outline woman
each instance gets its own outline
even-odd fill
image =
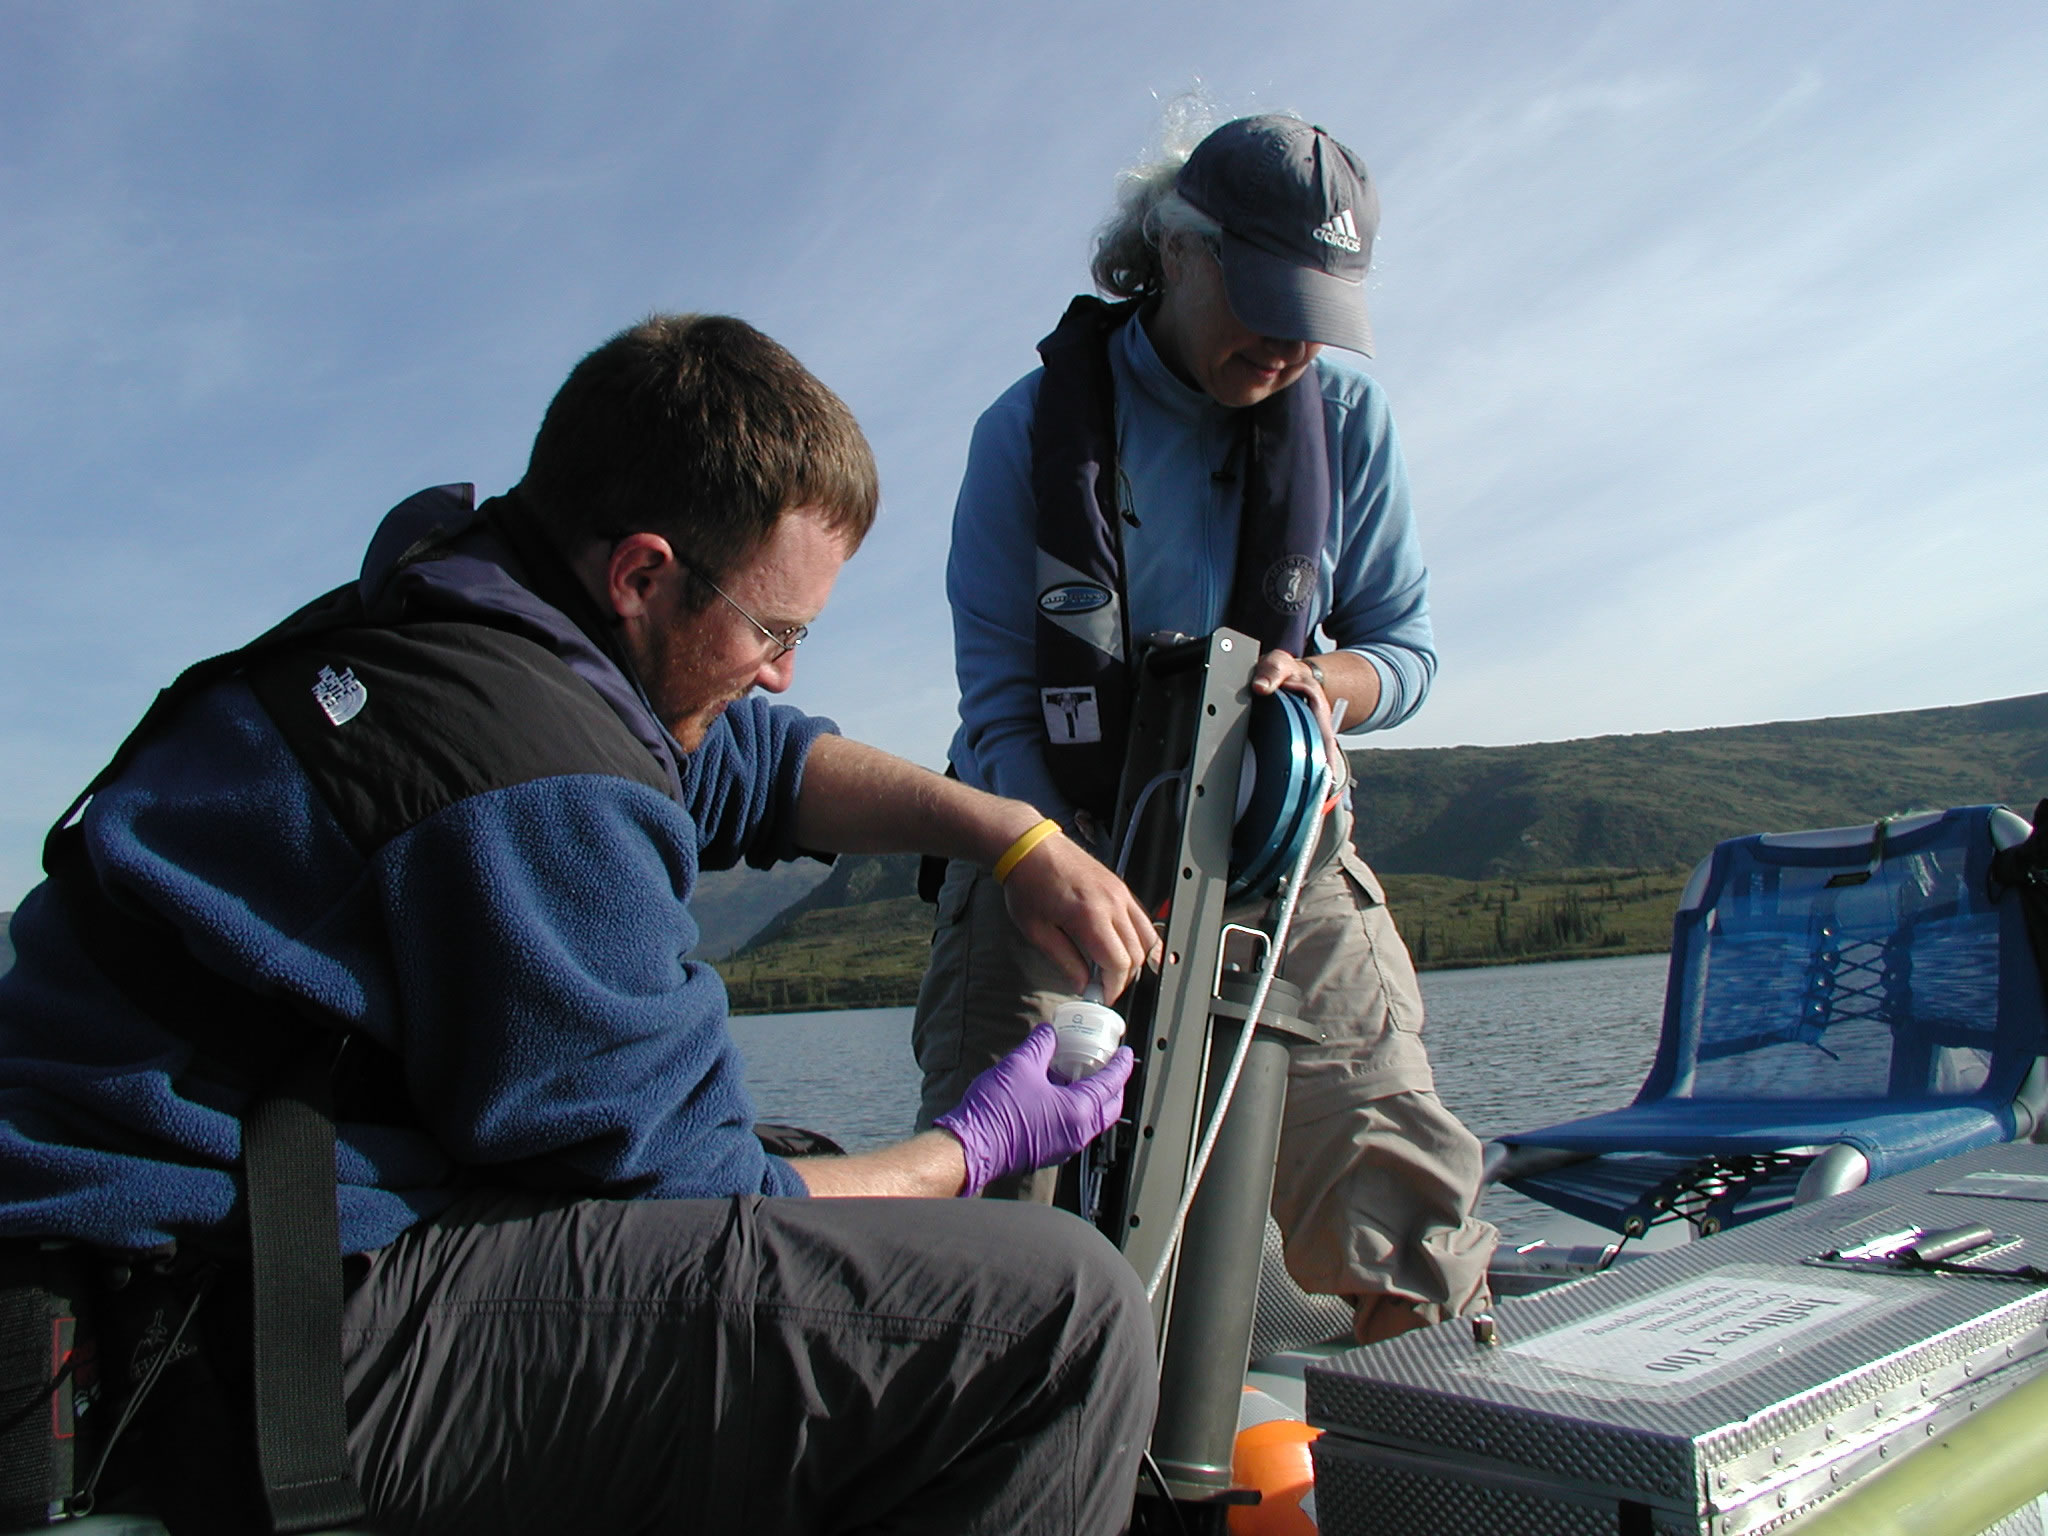
[[[1167,630],[1200,636],[1226,623],[1261,640],[1254,691],[1292,690],[1353,732],[1396,726],[1420,707],[1435,666],[1426,581],[1391,416],[1377,384],[1327,346],[1365,353],[1371,345],[1363,294],[1378,206],[1365,167],[1328,133],[1289,116],[1257,116],[1223,124],[1191,150],[1126,176],[1117,211],[1099,235],[1092,275],[1114,302],[1079,297],[1040,349],[1045,365],[1010,388],[979,420],[957,506],[948,576],[962,699],[951,764],[965,782],[1026,800],[1098,852],[1118,779],[1136,637]],[[1351,847],[1346,806],[1304,886],[1281,975],[1306,993],[1305,1015],[1329,1040],[1294,1049],[1274,1199],[1291,1273],[1306,1289],[1352,1298],[1363,1342],[1483,1307],[1494,1229],[1473,1217],[1482,1162],[1478,1143],[1434,1095],[1413,968],[1372,873]],[[958,862],[948,868],[915,1028],[926,1124],[1069,993],[1058,969],[1015,935],[991,874]],[[1053,1174],[1044,1170],[993,1192],[1049,1200]]]

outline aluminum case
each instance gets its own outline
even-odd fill
[[[2013,1279],[1853,1268],[1813,1261],[1893,1233],[1986,1224],[1997,1245],[1962,1256],[1980,1268],[2048,1267],[2048,1147],[2017,1144],[1984,1149],[1673,1249],[1626,1261],[1608,1272],[1497,1307],[1498,1346],[1478,1344],[1469,1325],[1455,1322],[1340,1355],[1307,1371],[1308,1418],[1326,1431],[1315,1447],[1317,1513],[1326,1536],[1649,1536],[1650,1532],[1737,1536],[1774,1529],[1921,1444],[2048,1365],[2048,1287]],[[2037,1502],[1992,1527],[2001,1536],[2048,1536],[2048,1513]]]

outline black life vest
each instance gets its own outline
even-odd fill
[[[659,723],[640,720],[628,680],[602,691],[562,653],[569,629],[447,601],[428,585],[403,593],[371,575],[400,572],[485,518],[518,558],[544,601],[566,605],[567,624],[587,600],[516,507],[474,508],[469,485],[437,487],[402,504],[373,543],[364,581],[338,587],[245,646],[191,666],[170,685],[45,839],[44,866],[85,952],[134,1007],[195,1048],[197,1074],[251,1095],[242,1124],[242,1189],[248,1259],[255,1465],[262,1497],[237,1487],[235,1516],[213,1520],[210,1529],[241,1529],[266,1518],[281,1533],[353,1524],[366,1510],[347,1453],[340,1336],[343,1296],[335,1186],[335,1118],[417,1124],[397,1057],[333,1017],[262,996],[202,965],[167,919],[117,904],[94,875],[78,814],[193,697],[231,676],[244,679],[350,840],[365,855],[448,805],[498,787],[571,772],[630,777],[665,795],[678,793],[674,754],[652,750]],[[182,1506],[190,1480],[220,1469],[168,1468],[160,1495]],[[618,664],[602,626],[585,618],[574,628]]]
[[[1032,423],[1032,484],[1036,507],[1035,648],[1047,764],[1057,786],[1074,804],[1106,819],[1114,808],[1135,683],[1117,490],[1115,392],[1108,352],[1115,332],[1137,316],[1140,300],[1114,305],[1079,295],[1038,349],[1045,365]],[[1262,648],[1305,654],[1320,558],[1327,536],[1332,494],[1323,395],[1313,366],[1296,383],[1240,413],[1244,424],[1243,490],[1234,579],[1224,623],[1256,638]]]

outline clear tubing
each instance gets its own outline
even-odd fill
[[[1120,879],[1123,877],[1134,839],[1147,803],[1154,792],[1168,782],[1185,780],[1185,770],[1168,769],[1154,776],[1142,789],[1134,802],[1132,811],[1127,823],[1125,835],[1114,866],[1114,871]]]

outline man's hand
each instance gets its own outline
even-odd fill
[[[973,1080],[957,1107],[936,1121],[939,1127],[888,1147],[851,1156],[791,1159],[791,1164],[814,1197],[947,1197],[978,1194],[992,1179],[1064,1162],[1116,1122],[1121,1112],[1123,1089],[1134,1067],[1131,1050],[1120,1047],[1099,1072],[1070,1085],[1050,1078],[1048,1068],[1054,1052],[1055,1034],[1050,1025],[1040,1025],[1019,1047]]]
[[[810,748],[796,810],[796,839],[802,847],[835,852],[919,852],[964,859],[992,869],[1016,838],[1042,818],[1028,803],[989,795],[864,745],[825,735]],[[1085,988],[1091,963],[1101,968],[1106,997],[1119,996],[1159,944],[1146,916],[1119,879],[1064,834],[1046,838],[1016,864],[1004,884],[1010,912],[1021,931],[1067,973],[1074,993]]]
[[[1143,909],[1116,875],[1078,844],[1061,834],[1048,837],[1013,868],[1004,885],[1006,907],[1018,930],[1061,968],[1073,993],[1079,994],[1088,983],[1091,964],[1100,968],[1104,998],[1118,998],[1160,948],[1159,939]]]
[[[1049,1024],[1039,1024],[1018,1048],[974,1079],[956,1107],[934,1123],[959,1140],[966,1162],[965,1195],[975,1195],[995,1178],[1062,1164],[1116,1122],[1122,1108],[1123,1089],[1133,1070],[1133,1052],[1121,1046],[1098,1072],[1071,1085],[1053,1080],[1047,1071],[1055,1050],[1055,1032]]]

